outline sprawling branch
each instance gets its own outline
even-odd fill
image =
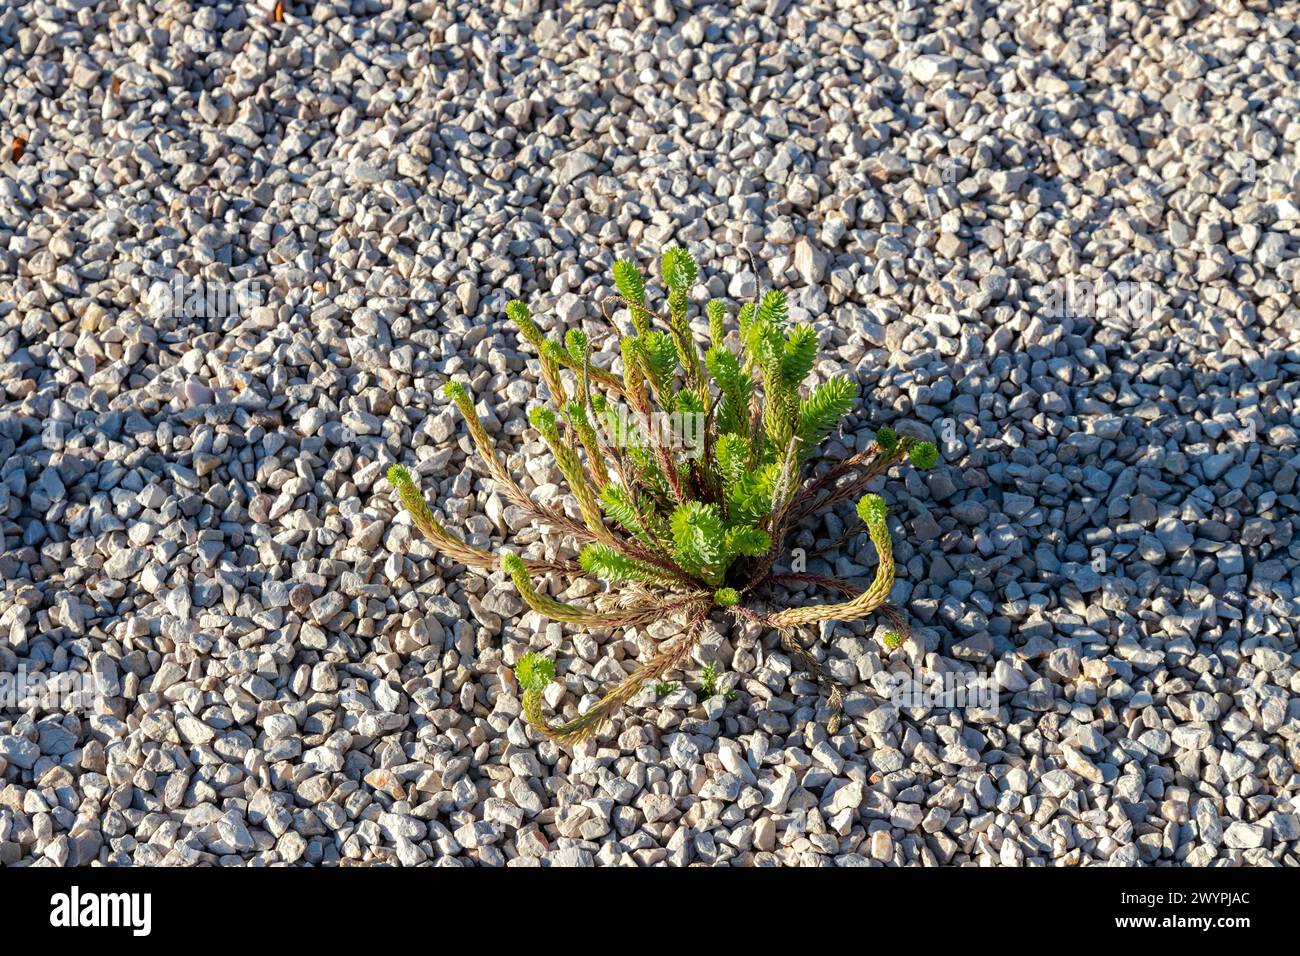
[[[877,573],[870,587],[850,600],[842,603],[790,608],[771,615],[769,623],[778,628],[787,628],[829,620],[849,621],[865,617],[879,608],[887,601],[894,579],[894,565],[891,540],[887,525],[887,509],[883,499],[876,495],[866,495],[859,504],[859,512],[867,525],[868,531],[878,553]]]
[[[545,736],[567,745],[578,743],[597,731],[604,722],[635,696],[646,683],[659,678],[682,661],[699,641],[707,613],[707,605],[697,605],[693,612],[685,633],[667,648],[657,651],[652,657],[619,683],[583,715],[557,726],[550,725],[542,712],[542,694],[540,688],[525,689],[523,695],[523,710],[530,724]]]

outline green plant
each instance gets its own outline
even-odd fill
[[[720,693],[718,686],[719,676],[716,663],[711,661],[703,669],[701,676],[701,691],[700,696],[705,699],[712,697]],[[736,695],[734,689],[726,692],[721,692],[725,699],[729,701],[734,700]]]
[[[670,681],[660,680],[655,683],[653,690],[656,697],[663,697],[677,690],[680,685],[677,681]]]
[[[835,376],[806,389],[820,343],[812,326],[790,324],[785,295],[776,289],[732,311],[719,299],[705,304],[710,346],[701,350],[689,320],[690,292],[697,278],[697,264],[683,248],[673,247],[661,257],[667,309],[652,310],[640,270],[624,259],[613,266],[618,295],[606,301],[626,307],[632,325],[620,337],[621,368],[618,373],[593,366],[591,343],[581,329],[569,329],[561,341],[546,338],[523,301],[511,301],[505,311],[535,352],[550,402],[535,406],[529,419],[550,450],[576,504],[574,514],[531,500],[497,456],[464,384],[448,382],[445,393],[463,414],[472,440],[498,490],[533,519],[582,543],[577,562],[490,553],[467,544],[438,521],[405,468],[394,464],[388,477],[417,528],[453,560],[485,570],[501,567],[530,608],[554,620],[582,627],[623,628],[679,614],[686,628],[585,713],[554,727],[541,714],[541,692],[556,673],[554,664],[531,654],[520,660],[516,671],[528,720],[545,735],[569,744],[592,733],[648,681],[658,681],[689,654],[714,610],[776,629],[784,648],[827,689],[830,732],[838,730],[843,693],[795,637],[796,628],[829,620],[853,620],[880,611],[899,633],[906,633],[900,610],[886,603],[895,577],[885,501],[863,491],[872,479],[906,458],[922,469],[936,463],[936,448],[881,427],[870,447],[813,476],[812,454],[852,408],[858,392],[852,380]],[[864,591],[835,578],[773,571],[790,531],[820,510],[860,496],[857,509],[879,557],[875,579]],[[760,598],[771,583],[827,587],[846,596],[843,602],[771,609]],[[539,577],[585,575],[604,581],[608,590],[588,607],[552,598]]]

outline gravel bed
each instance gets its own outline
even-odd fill
[[[1163,3],[753,2],[286,2],[284,22],[259,2],[27,0],[0,13],[0,675],[72,673],[95,693],[89,707],[32,711],[0,698],[0,865],[1295,865],[1298,860],[1300,471],[1300,61],[1297,4]],[[863,446],[884,423],[939,443],[942,462],[928,475],[901,469],[879,486],[895,516],[898,602],[908,608],[915,640],[890,654],[871,620],[806,636],[848,690],[844,726],[827,738],[825,698],[769,634],[719,620],[670,694],[647,692],[595,741],[572,752],[538,740],[522,719],[511,666],[528,649],[559,654],[551,712],[573,714],[675,627],[587,635],[536,619],[499,575],[464,573],[414,538],[383,476],[394,459],[412,468],[440,512],[482,546],[537,543],[562,556],[572,543],[541,536],[495,494],[440,386],[451,376],[470,385],[512,468],[541,499],[555,498],[557,471],[524,430],[539,370],[502,318],[505,301],[522,295],[548,330],[579,324],[608,349],[601,307],[614,257],[648,258],[674,240],[696,252],[710,294],[740,298],[775,283],[823,334],[821,374],[854,373],[867,398],[827,455]],[[868,577],[872,551],[846,508],[798,532],[812,572]],[[896,699],[898,674],[976,673],[998,694],[990,706],[926,706]],[[700,669],[712,661],[724,692],[701,700]]]

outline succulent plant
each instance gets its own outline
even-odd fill
[[[689,320],[690,294],[699,270],[687,250],[674,246],[663,253],[660,270],[666,289],[666,308],[658,312],[649,305],[644,277],[631,261],[619,260],[613,270],[616,293],[605,302],[626,308],[632,329],[620,331],[618,372],[593,365],[590,339],[579,329],[569,329],[561,341],[546,338],[523,301],[511,301],[505,311],[536,355],[549,400],[533,408],[529,420],[549,449],[575,503],[574,515],[531,499],[499,459],[464,384],[451,381],[444,391],[465,418],[471,439],[500,492],[537,522],[582,543],[576,562],[479,550],[450,531],[437,519],[404,466],[394,464],[387,475],[415,526],[454,562],[485,570],[501,569],[530,608],[548,618],[579,627],[625,628],[679,614],[686,627],[584,713],[560,725],[550,725],[542,713],[543,691],[555,675],[555,663],[530,652],[515,667],[526,717],[542,734],[568,744],[587,737],[646,685],[680,664],[697,644],[710,615],[718,611],[777,630],[785,649],[826,688],[831,733],[838,729],[843,693],[796,637],[797,628],[830,620],[850,621],[878,612],[891,623],[886,645],[898,646],[906,632],[902,612],[887,603],[895,575],[886,503],[878,494],[862,494],[871,480],[907,458],[918,469],[936,464],[936,447],[881,427],[870,447],[813,475],[812,456],[855,404],[858,388],[849,378],[833,377],[806,389],[820,343],[813,327],[789,322],[786,296],[774,289],[733,311],[717,298],[705,303],[710,345],[701,350]],[[774,571],[791,530],[821,510],[853,498],[879,559],[874,581],[864,591],[836,578]],[[839,602],[772,609],[762,601],[773,583],[830,588],[846,598]],[[549,597],[547,578],[585,576],[605,582],[605,591],[588,607]]]

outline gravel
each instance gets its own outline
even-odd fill
[[[1283,7],[1186,1],[1114,12],[1104,5],[888,3],[580,4],[288,3],[278,24],[266,4],[36,0],[0,11],[0,672],[80,674],[97,695],[93,707],[33,709],[0,699],[0,864],[791,865],[1296,865],[1298,857],[1300,510],[1297,506],[1300,309],[1299,28]],[[413,468],[438,509],[478,545],[571,546],[535,532],[467,457],[467,433],[436,395],[450,376],[469,383],[514,472],[543,500],[557,499],[556,470],[523,435],[539,371],[501,319],[506,300],[523,295],[548,330],[579,323],[608,351],[600,307],[615,256],[647,257],[676,239],[700,258],[708,294],[744,297],[775,282],[824,339],[818,374],[854,373],[868,398],[827,455],[860,449],[883,423],[939,443],[940,467],[883,481],[898,537],[895,600],[908,608],[914,641],[888,654],[873,622],[825,627],[815,650],[847,684],[844,726],[828,738],[825,699],[769,635],[719,621],[670,696],[645,694],[592,744],[571,753],[536,739],[523,722],[510,666],[528,649],[560,653],[547,707],[571,715],[675,626],[577,636],[527,613],[499,576],[464,573],[414,538],[382,475],[395,458]],[[812,573],[869,574],[872,553],[859,534],[818,555],[855,524],[848,509],[798,531]],[[992,707],[895,704],[891,681],[965,670],[994,682]],[[699,669],[716,660],[725,694],[699,700]]]

